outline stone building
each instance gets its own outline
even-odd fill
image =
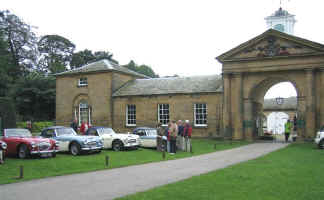
[[[293,84],[297,92],[297,101],[296,112],[299,120],[298,137],[307,139],[314,137],[316,129],[324,123],[324,62],[324,45],[271,29],[217,57],[218,61],[222,63],[222,76],[215,75],[188,77],[160,78],[150,78],[129,70],[106,60],[102,60],[77,69],[57,74],[56,78],[56,118],[57,124],[68,125],[74,117],[80,121],[87,120],[92,124],[110,126],[119,131],[129,131],[138,126],[154,126],[159,122],[165,125],[171,120],[188,119],[192,122],[194,136],[220,136],[251,140],[258,136],[257,123],[258,119],[264,116],[264,96],[270,87],[278,83],[287,81]]]

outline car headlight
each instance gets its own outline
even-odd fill
[[[31,142],[31,147],[34,148],[37,146],[35,142]]]
[[[7,144],[3,142],[1,143],[0,144],[2,149],[5,150],[7,149]]]

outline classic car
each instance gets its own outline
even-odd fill
[[[0,164],[3,164],[5,159],[5,154],[7,149],[7,145],[4,141],[0,140]]]
[[[88,136],[78,135],[73,129],[69,127],[59,126],[52,126],[54,127],[49,127],[42,130],[41,135],[42,137],[47,138],[51,138],[59,142],[59,151],[62,152],[70,152],[73,156],[78,155],[84,152],[96,152],[100,153],[103,147],[103,142],[101,138],[97,136]]]
[[[111,148],[115,151],[119,151],[124,149],[131,148],[136,149],[139,145],[139,136],[132,134],[115,133],[115,132],[112,128],[106,127],[91,127],[86,131],[85,135],[90,135],[99,136],[102,140],[103,138],[104,147],[105,149],[109,149]]]
[[[1,139],[5,142],[7,143],[7,150],[6,155],[15,155],[19,157],[20,158],[27,158],[34,155],[37,155],[41,157],[55,157],[58,150],[58,145],[55,140],[54,140],[32,136],[32,135],[28,129],[12,128],[8,129],[4,129],[3,134],[0,138]]]
[[[139,136],[140,138],[140,146],[143,147],[156,148],[157,146],[157,130],[155,128],[145,127],[138,127],[133,130],[133,134],[135,134]]]
[[[322,126],[319,131],[318,131],[314,140],[319,149],[323,149],[324,147],[324,126]]]

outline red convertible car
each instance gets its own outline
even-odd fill
[[[12,155],[17,156],[20,158],[27,158],[34,155],[37,155],[41,157],[55,157],[58,150],[58,145],[55,140],[49,139],[47,138],[33,137],[29,130],[25,129],[4,129],[3,134],[2,140],[7,143],[7,148],[6,155]]]

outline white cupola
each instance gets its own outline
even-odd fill
[[[269,29],[273,29],[289,34],[293,35],[294,33],[294,26],[296,22],[295,17],[295,15],[289,14],[288,11],[284,10],[280,7],[274,14],[265,18],[268,30]]]

